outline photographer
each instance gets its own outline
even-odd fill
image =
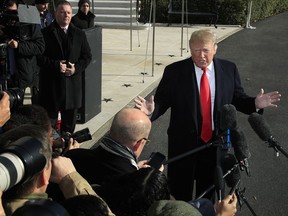
[[[25,181],[20,182],[4,192],[2,199],[4,208],[7,215],[11,215],[16,209],[24,205],[26,201],[36,199],[34,198],[47,199],[48,197],[46,191],[49,181],[57,183],[61,189],[66,199],[72,197],[83,194],[88,194],[96,196],[96,194],[88,183],[76,170],[71,160],[64,157],[59,157],[52,159],[52,150],[51,145],[47,131],[43,128],[35,125],[26,124],[10,130],[0,136],[0,144],[1,142],[0,150],[4,150],[10,146],[14,142],[25,136],[29,136],[34,138],[41,142],[42,146],[41,150],[39,154],[43,154],[46,160],[46,164],[40,172],[33,174]],[[113,215],[110,211],[111,215]]]
[[[39,68],[37,65],[37,61],[36,56],[41,55],[44,51],[45,47],[45,43],[41,31],[36,24],[19,23],[19,19],[17,9],[18,9],[17,0],[8,0],[3,7],[4,9],[3,16],[1,23],[1,27],[2,34],[0,39],[2,43],[7,43],[7,65],[8,71],[1,71],[1,75],[5,74],[9,74],[10,77],[11,75],[11,79],[8,83],[8,88],[13,87],[18,87],[24,91],[27,87],[31,87],[32,99],[31,97],[32,103],[37,103],[37,99],[39,80]],[[5,19],[5,23],[2,23],[4,21]],[[9,21],[9,17],[11,18]]]

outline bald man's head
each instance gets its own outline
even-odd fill
[[[134,108],[124,108],[117,113],[114,118],[112,124],[110,131],[110,136],[116,141],[123,145],[128,146],[126,147],[131,147],[132,144],[141,139],[145,138],[147,139],[149,135],[151,128],[151,122],[147,115],[138,109]]]

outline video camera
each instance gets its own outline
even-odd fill
[[[61,137],[53,141],[53,156],[61,155],[68,146],[70,138],[77,141],[79,143],[81,143],[92,139],[92,137],[89,128],[85,128],[72,134],[68,132],[67,132]],[[57,152],[57,149],[62,149],[61,153]],[[62,139],[63,137],[64,141]]]
[[[28,137],[23,137],[12,143],[5,149],[1,150],[0,155],[0,190],[4,192],[15,185],[20,182],[26,182],[31,179],[33,175],[43,170],[46,164],[46,159],[44,155],[40,153],[43,146],[41,142],[34,138],[27,136]]]
[[[4,27],[2,28],[1,29],[2,33],[1,37],[1,41],[4,42],[10,39],[20,39],[20,25],[19,21],[18,12],[17,10],[3,10],[5,11],[0,11],[0,25]]]
[[[91,136],[89,128],[85,128],[83,129],[78,131],[72,134],[68,133],[65,133],[65,135],[63,137],[65,144],[65,146],[66,148],[69,142],[70,138],[74,138],[72,139],[75,140],[79,143],[81,143],[85,141],[91,140],[92,138],[92,136]]]
[[[1,10],[0,8],[0,25],[4,27],[2,29],[1,27],[2,34],[1,39],[1,43],[6,42],[11,39],[20,40],[26,40],[30,38],[31,36],[30,29],[29,25],[34,24],[39,24],[41,23],[39,13],[36,7],[34,6],[22,4],[18,4],[18,9],[16,10]]]

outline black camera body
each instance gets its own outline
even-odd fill
[[[79,143],[83,143],[81,142],[87,141],[92,139],[92,137],[90,133],[89,128],[85,128],[72,134],[68,132],[54,140],[53,141],[53,157],[57,157],[57,156],[65,154],[66,151],[69,143],[70,138],[71,138]],[[63,138],[64,140],[64,141],[62,140]]]
[[[92,138],[91,134],[90,133],[89,128],[85,128],[72,134],[70,133],[65,133],[63,137],[65,144],[65,148],[66,148],[69,142],[70,138],[74,138],[72,139],[75,140],[79,143],[81,143],[85,141],[91,140]]]

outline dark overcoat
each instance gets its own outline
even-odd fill
[[[169,159],[197,148],[203,144],[199,139],[201,132],[202,122],[201,105],[200,107],[199,93],[194,64],[191,57],[184,60],[173,63],[167,66],[164,71],[163,76],[157,88],[155,96],[155,110],[151,118],[152,122],[160,116],[165,113],[168,108],[171,109],[170,120],[168,131],[168,155]],[[242,87],[237,67],[234,63],[223,59],[213,58],[215,73],[215,95],[213,119],[215,127],[214,134],[220,134],[220,114],[222,107],[226,104],[233,104],[238,111],[248,114],[256,111],[255,104],[255,98],[247,95]],[[210,154],[206,154],[207,150],[202,150],[201,153],[188,156],[181,160],[176,161],[168,165],[168,178],[172,193],[181,193],[192,194],[193,182],[195,175],[200,172],[212,173],[206,176],[213,185],[213,170],[206,169],[206,167],[214,168],[216,164],[214,160],[213,151],[209,150]],[[203,157],[203,161],[208,165],[199,164],[199,157]]]
[[[43,55],[39,57],[40,73],[39,98],[40,104],[48,111],[54,112],[59,110],[60,106],[63,106],[63,99],[65,103],[65,109],[76,109],[81,107],[82,101],[82,76],[83,72],[90,62],[92,57],[91,50],[84,32],[70,23],[67,34],[68,34],[68,47],[66,51],[63,50],[59,36],[57,33],[57,24],[54,20],[52,24],[42,30],[43,35],[45,42],[45,51]],[[64,76],[60,71],[60,60],[66,60],[74,64],[75,64],[75,73],[71,76]],[[69,54],[65,58],[65,52]]]

